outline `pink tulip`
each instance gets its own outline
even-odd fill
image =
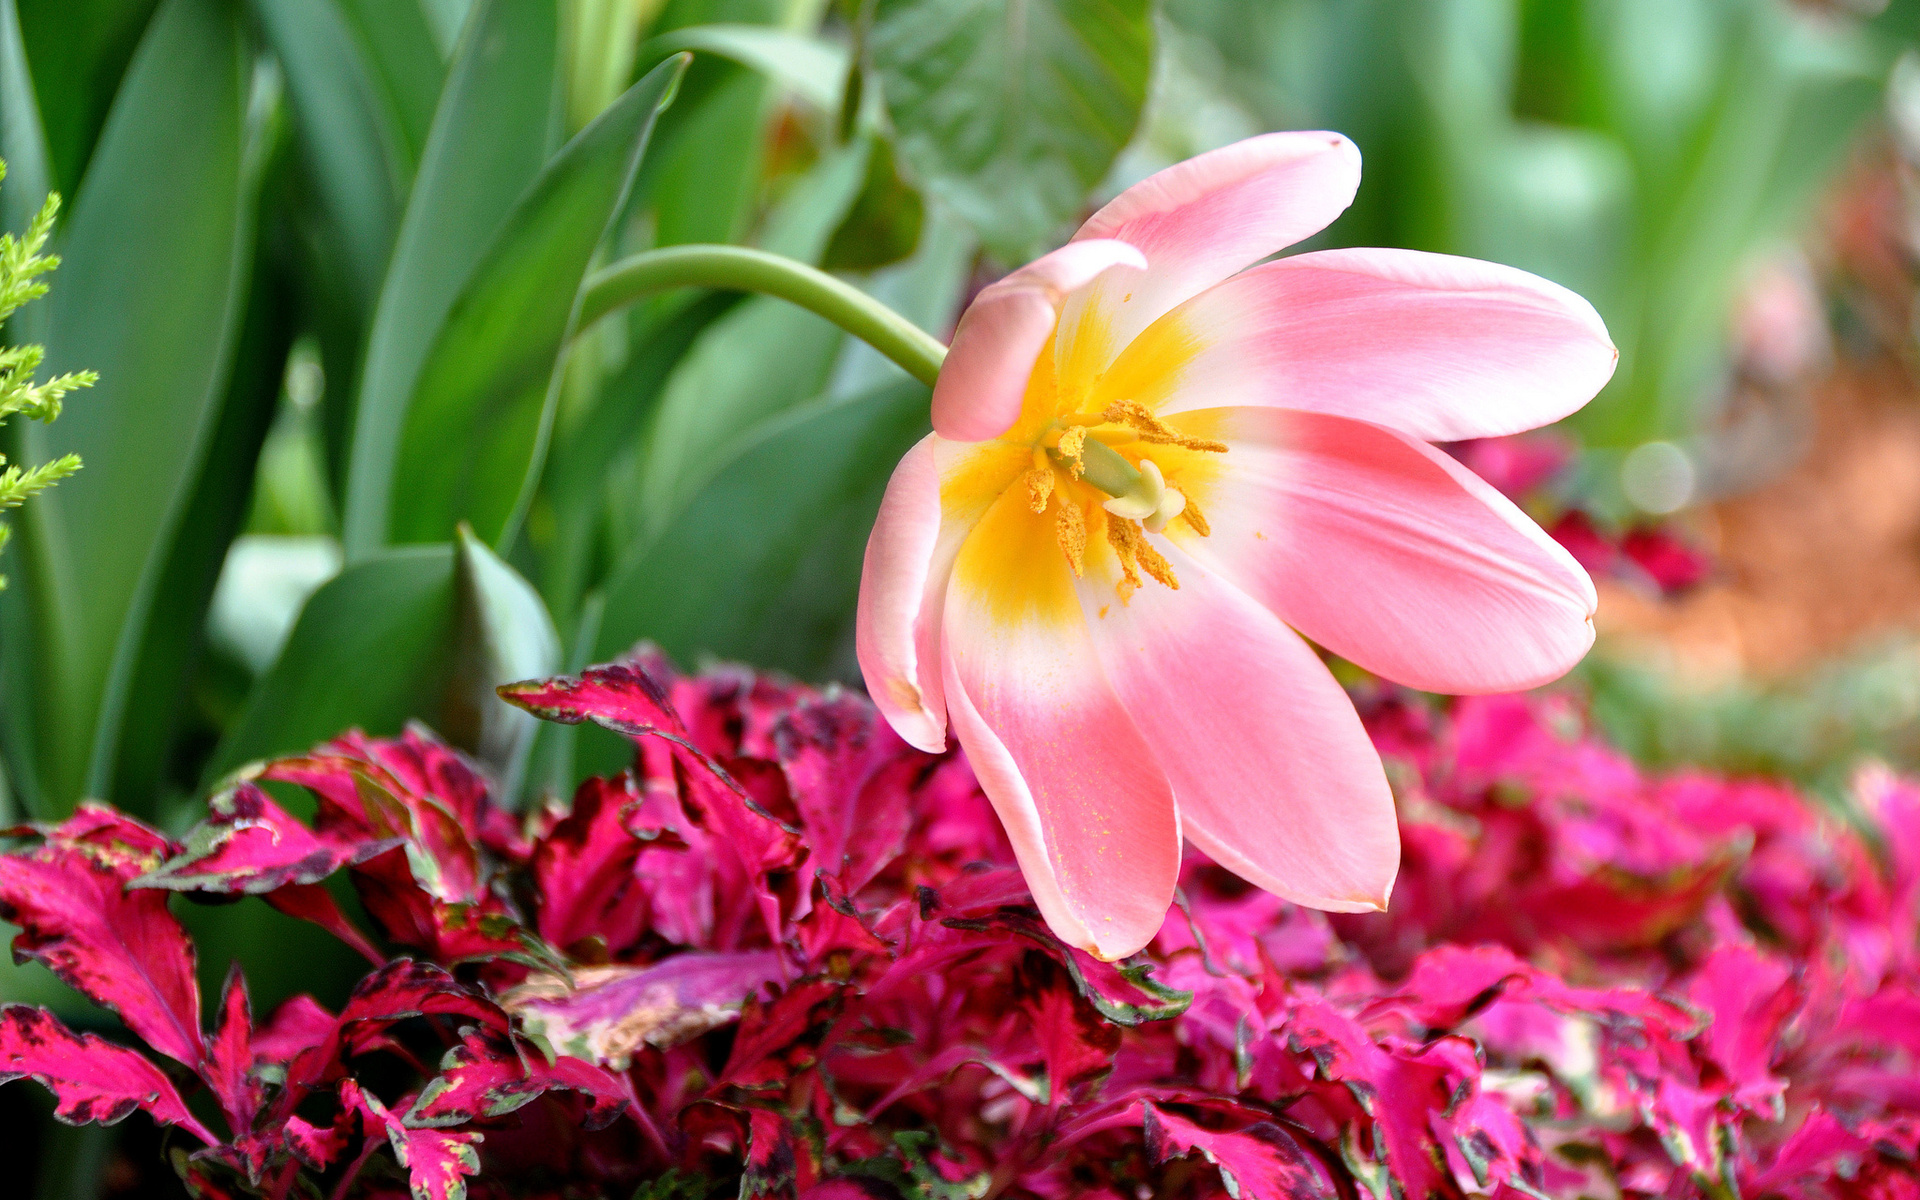
[[[1591,646],[1595,590],[1578,564],[1508,500],[1429,443],[1507,435],[1562,419],[1600,390],[1618,357],[1599,317],[1581,297],[1530,274],[1482,261],[1384,248],[1320,251],[1249,266],[1326,226],[1353,198],[1361,168],[1356,147],[1336,133],[1279,133],[1249,139],[1176,165],[1131,188],[1087,221],[1072,242],[986,288],[963,315],[933,395],[933,433],[907,453],[893,475],[866,552],[856,631],[859,660],[875,702],[906,741],[936,752],[950,723],[1006,828],[1041,912],[1062,939],[1109,960],[1139,951],[1162,925],[1179,873],[1182,836],[1250,882],[1301,905],[1341,912],[1384,908],[1400,861],[1393,801],[1381,764],[1348,698],[1304,637],[1377,674],[1431,692],[1478,693],[1528,688],[1561,676]]]

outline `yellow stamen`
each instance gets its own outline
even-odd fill
[[[1084,514],[1079,504],[1074,502],[1063,492],[1056,520],[1056,534],[1058,542],[1075,576],[1083,576],[1084,558],[1087,542],[1087,532]]]
[[[1202,537],[1210,537],[1210,526],[1204,514],[1189,494],[1179,519],[1183,521]]]
[[[1129,426],[1138,431],[1140,439],[1149,443],[1176,445],[1190,450],[1224,453],[1228,448],[1224,442],[1208,439],[1195,438],[1181,434],[1160,421],[1144,406],[1133,400],[1118,400],[1110,404],[1102,415],[1107,422]]]
[[[1083,457],[1087,433],[1086,427],[1076,425],[1068,427],[1061,435],[1058,446],[1058,451],[1061,457],[1068,462],[1071,477],[1078,480],[1084,472],[1085,468]]]
[[[1116,588],[1124,604],[1140,584],[1139,571],[1172,590],[1178,590],[1180,585],[1169,563],[1146,539],[1138,522],[1110,515],[1106,517],[1107,536],[1121,563],[1124,576]]]
[[[1049,466],[1036,466],[1028,471],[1022,478],[1027,489],[1031,510],[1037,514],[1044,514],[1055,487],[1055,473]]]

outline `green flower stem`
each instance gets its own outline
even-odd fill
[[[878,350],[919,381],[932,387],[947,351],[941,343],[874,298],[818,269],[782,256],[750,248],[724,245],[679,245],[645,252],[625,258],[589,276],[584,286],[577,328],[584,330],[603,317],[650,294],[679,287],[699,287],[760,293],[785,299],[828,320]]]

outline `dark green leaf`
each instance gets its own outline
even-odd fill
[[[867,164],[866,176],[860,194],[827,246],[821,266],[830,270],[870,270],[895,263],[910,256],[920,243],[925,208],[919,193],[901,178],[890,142],[876,137]]]
[[[685,63],[684,56],[659,66],[598,117],[556,156],[520,201],[455,303],[420,374],[401,437],[389,537],[394,544],[445,539],[458,521],[469,521],[486,542],[500,539],[542,461],[558,382],[556,362],[572,328],[579,285],[608,223],[622,206],[656,114],[668,102]]]
[[[381,546],[388,532],[398,446],[408,406],[422,366],[454,302],[515,203],[545,161],[560,125],[557,0],[479,0],[465,26],[399,231],[378,306],[358,392],[343,521],[343,539],[350,562],[366,557]]]
[[[519,793],[519,782],[539,721],[526,712],[502,702],[495,691],[500,684],[553,675],[561,668],[560,641],[542,600],[532,587],[464,526],[459,530],[455,572],[459,631],[449,687],[436,728],[453,743],[468,748],[490,768],[508,802]]]
[[[50,152],[50,187],[72,196],[101,134],[118,89],[159,0],[19,0],[18,12]]]
[[[904,159],[923,183],[976,227],[990,252],[1012,265],[1045,250],[1081,211],[1091,189],[1103,178],[1138,123],[1147,88],[1152,42],[1149,0],[882,0],[869,47]]]

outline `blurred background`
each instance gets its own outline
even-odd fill
[[[30,464],[77,451],[85,471],[18,512],[0,594],[0,821],[52,820],[97,797],[179,833],[226,772],[358,725],[380,735],[418,718],[481,757],[526,804],[623,762],[628,748],[599,732],[541,727],[492,700],[494,683],[584,666],[651,638],[689,667],[714,657],[854,683],[850,621],[866,531],[892,464],[926,429],[927,390],[822,320],[771,299],[679,290],[584,321],[595,272],[651,247],[703,241],[758,245],[832,270],[943,338],[970,291],[1062,240],[1096,204],[1162,165],[1267,129],[1335,128],[1361,146],[1366,173],[1354,208],[1309,246],[1397,245],[1494,259],[1546,275],[1593,300],[1623,353],[1609,389],[1564,428],[1454,449],[1573,549],[1602,583],[1601,646],[1574,680],[1612,736],[1644,761],[1775,772],[1827,790],[1866,755],[1920,767],[1920,2],[1744,0],[502,0],[0,0],[0,225],[20,231],[49,190],[65,196],[52,294],[13,317],[4,340],[47,346],[46,371],[98,370],[58,422],[0,427],[0,452]],[[336,1001],[357,970],[324,936],[245,905],[188,912],[211,989],[234,956],[246,962],[261,1010],[299,989]],[[53,1129],[35,1089],[0,1089],[0,1129],[37,1162],[40,1195],[111,1194],[128,1155],[153,1153],[151,1128]],[[52,1004],[79,1027],[113,1023],[33,966],[0,969],[0,999]],[[682,50],[694,56],[677,89],[652,69]]]

